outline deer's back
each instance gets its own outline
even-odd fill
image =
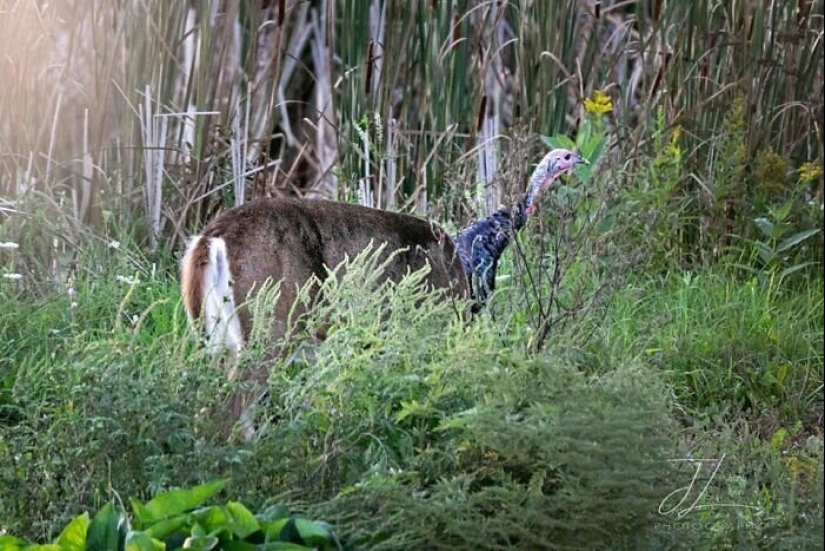
[[[295,291],[314,275],[322,280],[326,275],[326,267],[334,268],[348,256],[351,260],[372,244],[373,250],[385,242],[384,255],[403,248],[385,270],[384,277],[398,282],[408,271],[417,270],[429,262],[432,268],[427,281],[433,287],[447,290],[450,296],[469,297],[469,287],[452,241],[443,229],[432,222],[409,215],[320,199],[262,198],[229,210],[215,218],[200,234],[204,237],[220,237],[226,242],[236,304],[240,304],[270,276],[274,281],[282,280],[280,302],[286,310],[277,313],[279,318],[284,318],[296,295]],[[249,316],[242,310],[239,315],[245,334],[249,331]]]

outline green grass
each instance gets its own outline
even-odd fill
[[[257,439],[243,445],[228,439],[205,412],[223,401],[232,389],[219,367],[198,352],[182,318],[171,260],[154,265],[139,256],[100,247],[81,259],[73,308],[64,289],[38,302],[3,282],[3,421],[0,425],[0,516],[11,533],[48,541],[73,516],[102,506],[114,494],[146,499],[172,488],[229,476],[228,496],[257,509],[277,500],[330,523],[353,549],[549,547],[548,540],[581,547],[712,549],[722,546],[809,548],[822,518],[822,401],[822,281],[814,279],[803,293],[764,288],[720,270],[673,274],[661,279],[632,278],[611,296],[607,311],[582,313],[535,355],[523,345],[527,321],[500,307],[515,290],[506,288],[495,321],[484,315],[468,325],[455,317],[453,308],[421,293],[413,281],[395,288],[365,289],[357,268],[341,284],[329,286],[328,305],[314,314],[333,321],[328,339],[288,364],[273,367],[269,397],[260,413]],[[707,506],[680,518],[658,512],[664,497],[689,483],[695,465],[672,461],[688,456],[724,461],[702,502]],[[126,269],[142,278],[138,284],[121,281]],[[742,508],[711,507],[731,501]],[[261,361],[253,349],[244,361]]]
[[[795,422],[816,407],[821,412],[823,383],[823,291],[821,278],[814,276],[798,291],[787,291],[770,283],[763,285],[755,278],[743,281],[726,274],[703,271],[697,273],[685,272],[631,286],[613,296],[608,320],[597,328],[586,350],[599,358],[643,357],[668,375],[681,405],[688,415],[709,414],[731,408],[736,411],[750,411],[756,416],[776,411],[784,418]]]

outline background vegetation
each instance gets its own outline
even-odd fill
[[[228,478],[220,496],[262,512],[275,503],[333,526],[344,547],[355,549],[760,549],[815,549],[823,545],[823,0],[587,2],[370,0],[191,1],[11,0],[0,3],[0,318],[0,530],[41,542],[53,541],[70,520],[129,498],[147,501],[172,489]],[[184,239],[220,210],[264,194],[320,196],[430,216],[454,230],[520,194],[533,163],[548,145],[571,145],[573,140],[598,162],[548,198],[503,259],[495,302],[470,324],[434,296],[422,295],[414,276],[397,286],[366,285],[373,267],[368,251],[341,282],[330,282],[325,305],[312,315],[335,316],[327,341],[310,346],[295,335],[293,356],[274,367],[253,441],[226,434],[209,414],[232,392],[221,365],[203,356],[185,325],[177,288],[177,261]],[[240,361],[262,361],[255,346]]]

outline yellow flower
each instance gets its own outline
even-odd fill
[[[671,143],[674,144],[678,141],[681,136],[682,132],[682,125],[678,125],[674,128],[673,133],[671,139]]]
[[[609,113],[613,110],[611,99],[603,90],[595,90],[593,94],[592,98],[586,98],[584,101],[584,105],[587,112],[592,114],[601,115]]]
[[[821,165],[811,162],[807,162],[802,164],[798,171],[799,177],[803,182],[810,183],[819,179],[823,173],[823,168]]]

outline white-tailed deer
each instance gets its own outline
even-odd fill
[[[281,294],[276,310],[273,339],[283,335],[288,314],[296,298],[297,291],[313,276],[321,280],[347,256],[352,259],[371,245],[386,243],[385,254],[401,250],[387,267],[384,276],[397,282],[408,272],[430,264],[428,283],[455,296],[469,297],[467,279],[450,237],[436,224],[414,216],[321,199],[263,198],[229,210],[212,220],[201,233],[190,240],[182,261],[182,291],[184,307],[191,323],[202,318],[207,336],[207,347],[213,351],[225,348],[238,353],[251,332],[251,313],[241,305],[269,278],[274,282],[281,282]]]
[[[207,349],[214,353],[226,348],[236,354],[245,346],[252,328],[251,312],[243,304],[254,295],[269,277],[273,283],[280,282],[280,296],[275,308],[272,333],[273,342],[285,335],[290,310],[294,318],[300,316],[304,303],[296,303],[297,293],[313,276],[321,280],[347,257],[353,258],[370,246],[386,244],[381,254],[395,253],[382,276],[398,282],[406,273],[430,265],[427,283],[453,297],[470,297],[467,279],[450,237],[438,226],[426,220],[409,215],[320,199],[263,198],[226,211],[210,222],[201,233],[190,240],[181,263],[183,303],[190,323],[201,322],[206,333]],[[260,393],[251,390],[234,394],[229,405],[232,420],[238,420]],[[269,370],[265,367],[243,373],[240,379],[254,385],[264,385]],[[317,286],[310,289],[317,294]]]
[[[250,311],[242,305],[256,293],[267,279],[280,283],[280,296],[275,308],[272,336],[275,341],[287,331],[288,316],[296,303],[298,290],[314,277],[321,281],[347,257],[353,258],[370,246],[384,246],[384,254],[396,253],[382,276],[398,282],[408,272],[430,265],[427,284],[445,291],[447,297],[475,298],[479,309],[493,291],[498,260],[515,232],[522,228],[537,207],[539,195],[577,164],[587,162],[575,152],[559,149],[550,152],[539,162],[530,179],[526,193],[516,204],[504,207],[451,237],[435,223],[409,215],[320,199],[272,198],[260,199],[226,211],[210,222],[201,233],[189,241],[181,266],[183,303],[190,322],[202,320],[211,352],[226,348],[237,354],[249,338],[252,321]],[[259,383],[265,383],[269,371],[264,367],[243,377]],[[246,406],[233,398],[232,413],[237,420]]]

